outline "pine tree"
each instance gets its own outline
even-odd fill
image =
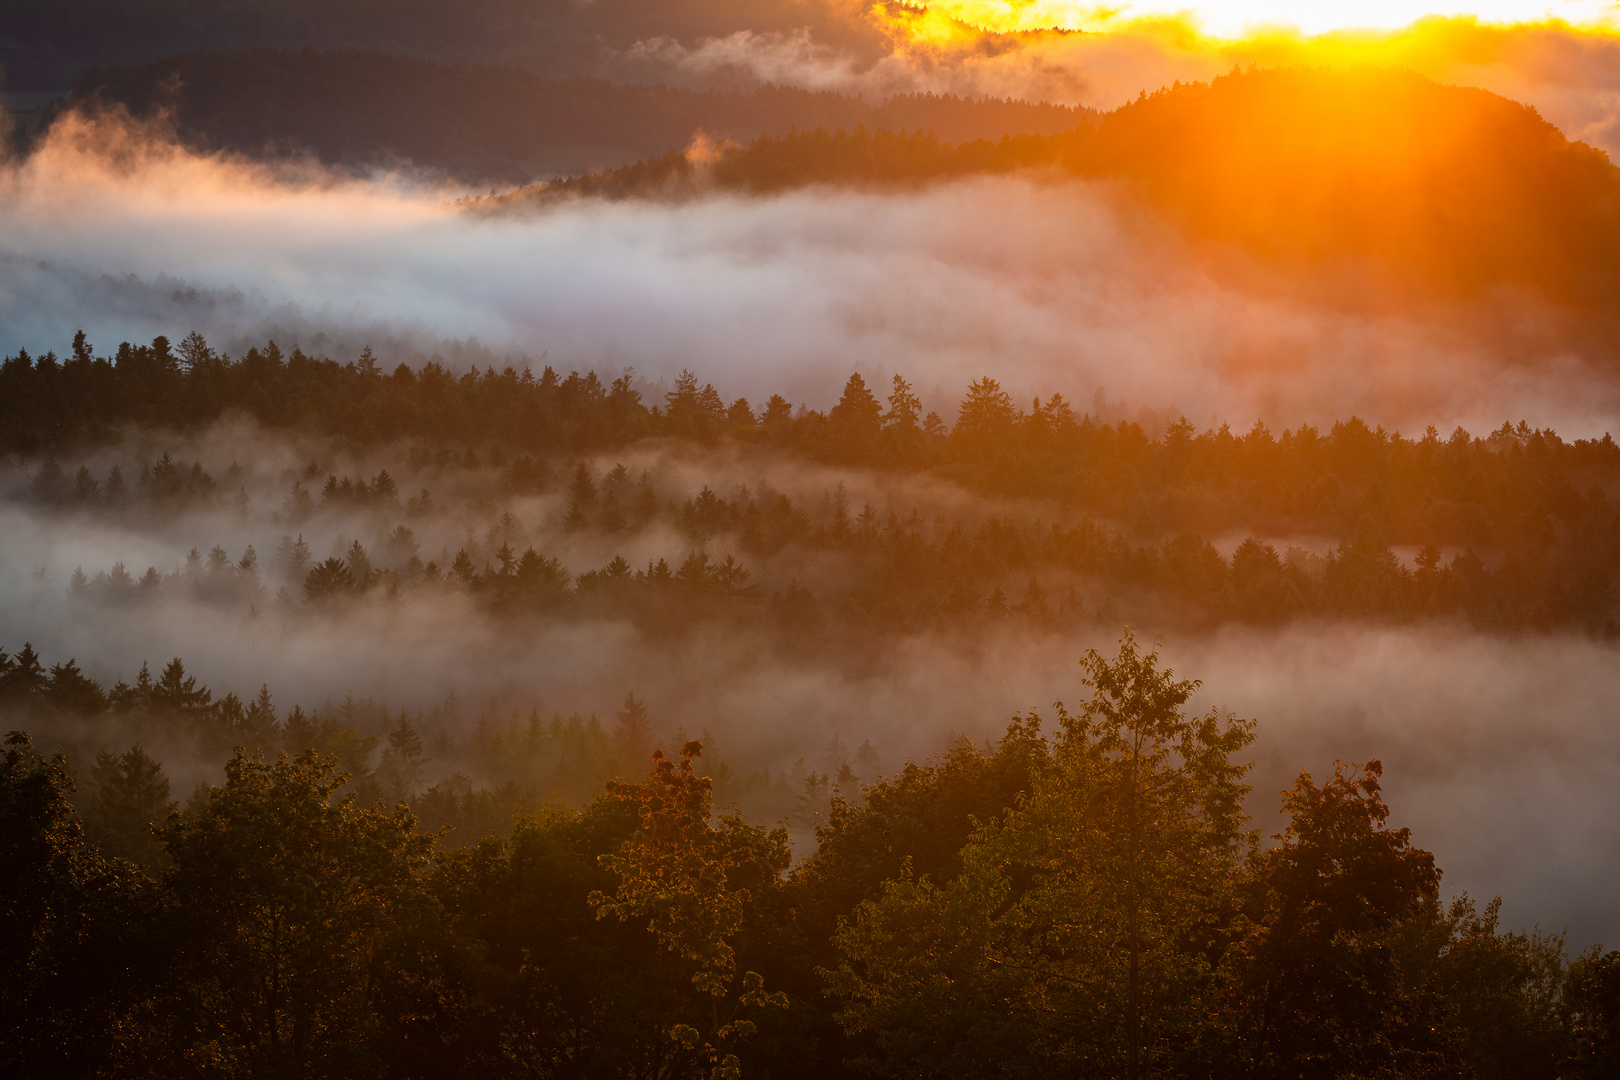
[[[83,507],[93,507],[99,502],[100,494],[99,485],[86,465],[81,464],[76,472],[74,482],[74,502]]]
[[[354,588],[363,592],[373,583],[373,567],[368,553],[359,540],[355,540],[348,550],[345,562]]]
[[[411,723],[406,712],[402,708],[397,724],[388,732],[386,749],[377,776],[396,803],[407,801],[415,796],[426,760],[423,754],[423,743],[415,727]]]
[[[893,387],[888,399],[889,408],[882,418],[883,427],[902,431],[918,429],[921,413],[921,401],[913,392],[910,384],[901,376],[897,374],[893,376]]]
[[[205,686],[198,686],[196,676],[187,676],[180,657],[173,657],[150,692],[150,698],[153,704],[184,714],[197,714],[207,709],[212,699],[212,692]]]
[[[72,343],[72,353],[75,363],[87,368],[93,361],[93,347],[88,341],[86,333],[81,329],[75,333]]]
[[[199,332],[193,330],[181,342],[178,351],[181,370],[188,373],[208,366],[217,356]]]
[[[996,438],[1009,430],[1018,418],[1018,412],[1010,397],[993,378],[983,377],[972,383],[960,407],[959,417],[954,434],[957,438],[969,441],[982,441]]]
[[[354,587],[354,580],[344,560],[333,557],[309,570],[304,582],[304,592],[307,599],[314,602],[324,601],[352,591]]]
[[[245,716],[243,735],[251,747],[270,747],[276,744],[279,725],[271,694],[267,684],[261,684],[261,688],[254,701],[249,704]]]
[[[170,784],[161,765],[138,744],[122,755],[99,751],[91,770],[96,818],[105,845],[111,854],[127,858],[151,872],[159,869],[165,860],[161,844],[153,832],[176,807],[172,801]]]
[[[308,489],[299,481],[295,479],[290,492],[282,506],[282,513],[285,518],[295,522],[306,520],[316,511],[315,503]]]
[[[831,411],[830,418],[838,437],[847,449],[857,450],[869,444],[877,437],[882,425],[882,409],[860,375],[856,373],[850,376],[839,402]]]
[[[823,767],[829,774],[838,772],[848,764],[849,756],[849,748],[836,731],[829,743],[823,759]]]
[[[30,493],[34,501],[42,505],[51,506],[58,506],[67,502],[70,496],[70,490],[67,478],[59,463],[53,458],[48,458],[32,480],[30,487]]]
[[[318,732],[315,722],[302,710],[301,706],[295,705],[285,720],[282,730],[282,749],[288,754],[298,754],[315,746]]]
[[[103,500],[107,505],[116,506],[121,505],[128,495],[128,486],[120,467],[115,464],[110,471],[104,489]]]
[[[856,753],[854,760],[854,769],[859,779],[869,784],[877,781],[881,773],[881,759],[869,739],[865,739]]]
[[[597,487],[588,464],[582,461],[577,465],[574,476],[570,484],[569,492],[572,503],[579,506],[588,506],[595,502],[597,495]]]
[[[107,708],[107,699],[99,684],[85,675],[78,667],[75,660],[71,658],[65,662],[52,665],[45,694],[52,706],[67,713],[89,716],[98,715]]]
[[[274,557],[275,569],[287,580],[300,581],[305,577],[311,560],[310,548],[300,532],[295,540],[290,534],[284,534],[278,543]]]
[[[778,394],[772,394],[768,400],[760,418],[760,426],[768,431],[778,431],[784,429],[792,422],[793,404]]]
[[[633,692],[629,692],[616,716],[613,739],[624,755],[629,773],[639,775],[644,769],[644,764],[651,750],[652,736],[649,715],[644,702],[638,699]]]
[[[398,489],[396,483],[386,470],[382,470],[373,478],[369,493],[373,502],[387,506],[396,505],[398,500]]]
[[[38,654],[30,643],[26,643],[0,676],[0,696],[14,699],[38,697],[44,690],[47,683],[47,676]]]

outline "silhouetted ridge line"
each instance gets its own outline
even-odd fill
[[[1441,85],[1406,71],[1294,69],[1235,72],[1210,83],[1168,87],[1068,131],[957,143],[916,133],[816,130],[761,137],[745,145],[721,146],[693,161],[675,154],[474,203],[480,209],[515,209],[579,195],[612,198],[694,197],[713,191],[767,195],[812,185],[890,189],[977,175],[1035,171],[1101,181],[1162,216],[1217,253],[1232,247],[1270,267],[1354,272],[1348,291],[1396,303],[1412,297],[1480,297],[1508,289],[1609,322],[1620,297],[1620,173],[1600,150],[1568,139],[1530,108],[1482,90]]]
[[[203,149],[262,155],[307,152],[329,165],[362,166],[408,162],[470,181],[526,182],[553,173],[579,171],[686,147],[700,129],[717,138],[747,140],[796,128],[867,126],[931,130],[949,142],[1029,132],[1048,133],[1069,129],[1089,116],[1090,110],[1014,101],[906,94],[875,105],[852,96],[769,85],[746,92],[613,83],[590,77],[550,78],[519,69],[480,65],[448,65],[381,53],[254,50],[240,53],[196,53],[144,64],[88,71],[53,112],[121,106],[137,116],[167,115],[184,142]]]

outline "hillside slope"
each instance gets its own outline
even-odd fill
[[[1620,172],[1601,151],[1570,140],[1529,107],[1481,90],[1441,85],[1406,71],[1288,69],[1234,73],[1205,84],[1176,85],[1062,133],[947,145],[947,140],[867,131],[808,131],[731,147],[699,167],[678,154],[583,178],[532,188],[492,205],[513,208],[567,196],[646,197],[690,196],[710,188],[763,194],[814,184],[873,187],[925,184],[955,177],[1033,169],[1097,180],[1174,222],[1209,251],[1224,251],[1287,273],[1311,271],[1323,282],[1373,298],[1476,297],[1504,288],[1605,319],[1620,305]]]

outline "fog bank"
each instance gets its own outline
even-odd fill
[[[888,662],[859,672],[813,663],[781,664],[749,640],[718,631],[650,643],[622,624],[526,626],[518,632],[488,620],[463,600],[369,606],[332,618],[283,619],[272,611],[250,620],[195,605],[95,614],[70,610],[58,584],[19,583],[21,567],[9,563],[2,574],[9,601],[0,617],[0,641],[13,650],[28,636],[50,661],[73,655],[94,676],[129,679],[143,660],[156,669],[176,654],[214,690],[250,696],[267,681],[282,709],[352,692],[413,709],[431,707],[453,691],[466,705],[464,739],[479,709],[595,714],[607,721],[628,690],[645,699],[661,737],[708,731],[732,769],[785,771],[799,758],[818,768],[834,735],[853,747],[869,739],[887,768],[941,751],[954,733],[993,739],[1014,711],[1084,700],[1076,659],[1089,646],[1111,655],[1117,630],[1099,627],[1069,636],[995,635],[976,642],[929,636],[898,642]],[[1444,889],[1504,897],[1507,924],[1569,928],[1573,944],[1620,940],[1614,900],[1620,888],[1620,737],[1612,721],[1620,674],[1613,647],[1578,638],[1516,640],[1439,627],[1389,629],[1295,625],[1275,631],[1235,630],[1165,639],[1163,657],[1179,674],[1205,681],[1194,707],[1216,706],[1259,719],[1251,813],[1266,835],[1281,830],[1277,795],[1301,768],[1323,776],[1337,759],[1382,759],[1395,825],[1409,827],[1445,870]]]
[[[766,199],[713,198],[675,206],[644,202],[567,204],[531,217],[468,216],[446,201],[449,194],[393,175],[367,182],[201,157],[114,127],[65,124],[40,153],[0,175],[0,350],[62,351],[78,326],[106,353],[121,339],[198,331],[233,353],[269,338],[347,360],[372,343],[386,366],[446,351],[455,363],[535,359],[563,369],[634,370],[656,382],[690,366],[729,397],[780,392],[818,408],[830,405],[849,370],[904,373],[947,419],[968,380],[990,373],[1021,398],[1056,390],[1083,401],[1099,386],[1132,404],[1245,426],[1260,417],[1279,427],[1359,415],[1391,427],[1489,428],[1519,417],[1576,436],[1611,429],[1620,393],[1609,374],[1540,340],[1532,317],[1499,307],[1372,313],[1303,299],[1293,283],[1218,275],[1158,225],[1124,213],[1103,188],[1041,176],[972,180],[899,195],[812,190]]]

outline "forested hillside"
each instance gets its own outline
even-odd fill
[[[516,208],[572,195],[688,197],[710,189],[765,194],[813,184],[894,188],[970,175],[1024,170],[1103,181],[1179,225],[1217,256],[1233,247],[1265,266],[1322,273],[1301,285],[1317,301],[1379,307],[1418,297],[1468,299],[1522,293],[1581,312],[1586,339],[1610,334],[1609,318],[1620,295],[1620,173],[1601,151],[1567,139],[1531,108],[1477,89],[1440,85],[1409,72],[1371,69],[1335,71],[1303,69],[1237,71],[1210,82],[1167,87],[1065,133],[955,144],[923,134],[868,131],[806,131],[762,138],[697,162],[677,154],[592,176],[549,184],[502,198],[495,207]]]
[[[1620,444],[1620,171],[1598,147],[1620,146],[1620,24],[1584,1],[1563,14],[1287,8],[1303,25],[1245,23],[1233,4],[1091,6],[1031,0],[0,0],[0,1080],[1617,1080],[1620,1065]]]
[[[164,114],[183,142],[204,150],[227,150],[261,157],[308,151],[327,164],[350,166],[412,164],[472,181],[528,182],[554,171],[566,172],[684,149],[700,129],[715,138],[746,141],[796,128],[867,128],[929,132],[948,142],[1067,130],[1086,120],[1089,111],[1020,102],[902,94],[877,105],[846,95],[770,86],[748,91],[694,91],[581,78],[553,79],[515,68],[445,65],[373,52],[256,51],[186,55],[135,66],[92,69],[76,81],[71,95],[55,104],[53,115],[123,106],[138,118]]]
[[[15,729],[0,759],[0,959],[0,1064],[15,1075],[378,1077],[1053,1076],[1295,1077],[1393,1074],[1523,1080],[1612,1076],[1620,1049],[1620,953],[1569,949],[1558,935],[1503,931],[1497,904],[1440,895],[1441,871],[1384,802],[1379,761],[1302,774],[1282,796],[1283,828],[1265,848],[1243,810],[1254,721],[1186,710],[1195,683],[1180,680],[1126,634],[1116,656],[1081,659],[1093,697],[1076,710],[1015,717],[995,745],[961,744],[884,777],[842,775],[807,855],[794,863],[784,833],[717,810],[711,755],[698,739],[653,753],[650,773],[628,766],[581,807],[539,806],[449,848],[417,816],[444,798],[417,786],[427,754],[402,714],[377,772],[355,777],[315,750],[266,758],[253,748],[317,743],[300,709],[279,720],[269,698],[221,712],[179,666],[113,690],[113,721],[131,748],[82,761],[43,756]],[[66,663],[45,671],[29,649],[0,656],[0,707],[14,725],[61,723],[101,691]],[[237,719],[224,780],[179,800],[143,742],[217,722],[228,711]],[[632,698],[621,721],[624,748],[641,737]]]
[[[436,364],[384,374],[369,353],[348,365],[267,346],[232,360],[193,334],[175,352],[165,338],[99,358],[81,334],[68,360],[19,353],[0,364],[0,436],[6,449],[31,453],[12,474],[12,496],[57,513],[120,521],[162,521],[203,509],[274,505],[281,533],[262,537],[267,564],[217,548],[207,562],[194,550],[186,568],[81,567],[69,590],[85,602],[124,604],[172,593],[230,606],[316,609],[362,597],[465,591],[498,616],[628,620],[654,636],[708,621],[767,629],[786,646],[875,649],[897,632],[1016,619],[1046,628],[1124,616],[1202,625],[1229,620],[1269,623],[1313,615],[1393,621],[1461,617],[1483,627],[1570,627],[1604,635],[1620,632],[1614,576],[1620,568],[1620,450],[1611,439],[1565,441],[1554,432],[1509,424],[1481,438],[1460,430],[1402,436],[1349,417],[1329,429],[1198,429],[1183,419],[1151,434],[1136,422],[1103,420],[1053,393],[1022,407],[988,377],[967,387],[951,423],[927,412],[903,377],[873,388],[857,373],[828,412],[798,408],[779,394],[756,406],[684,374],[661,401],[646,401],[629,377],[485,370],[456,376]],[[369,456],[374,471],[340,475],[317,460],[282,474],[277,488],[247,492],[238,463],[129,458],[94,472],[73,457],[117,438],[122,429],[187,431],[236,413],[274,430],[325,435]],[[623,464],[649,443],[752,459],[750,484],[669,479]],[[298,537],[324,520],[363,521],[374,538],[321,562]],[[964,492],[957,502],[903,494],[881,478],[940,481]],[[620,554],[640,536],[673,536],[647,565],[632,565]],[[826,488],[804,491],[796,462],[834,470]],[[565,565],[547,545],[567,543],[593,551],[591,565]],[[844,486],[868,476],[886,493],[853,499]],[[460,538],[435,551],[427,532]]]

